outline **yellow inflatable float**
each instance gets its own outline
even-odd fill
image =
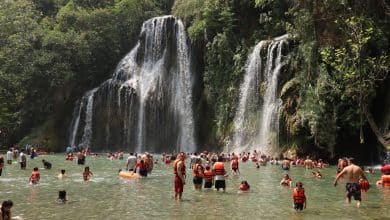
[[[124,171],[120,171],[119,174],[120,177],[127,179],[135,179],[140,178],[140,175],[136,173],[132,172]]]

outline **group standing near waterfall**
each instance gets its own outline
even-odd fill
[[[315,178],[323,178],[319,170],[329,165],[321,160],[314,160],[309,157],[303,158],[294,157],[290,159],[286,157],[281,160],[276,159],[255,150],[252,154],[248,152],[227,154],[218,154],[205,151],[199,154],[190,154],[182,152],[179,153],[173,152],[169,155],[162,153],[162,163],[169,167],[173,162],[173,178],[174,198],[178,200],[182,199],[183,194],[187,179],[186,176],[192,176],[192,180],[195,190],[210,189],[214,186],[217,191],[226,191],[226,181],[229,171],[232,176],[240,176],[240,163],[253,162],[259,170],[260,165],[265,166],[268,164],[275,165],[280,165],[283,178],[280,183],[281,186],[292,187],[292,181],[288,174],[291,167],[301,167],[305,169],[318,169],[318,171],[312,172]],[[365,171],[357,165],[353,158],[343,158],[338,161],[337,168],[337,173],[334,183],[335,187],[341,177],[347,180],[346,187],[346,198],[348,203],[351,203],[352,196],[359,208],[361,201],[361,193],[367,191],[369,187],[365,172],[372,173],[372,169]],[[126,162],[124,163],[126,171],[137,173],[142,177],[146,177],[153,171],[153,164],[158,163],[158,159],[146,151],[142,156],[132,152],[129,152]],[[307,199],[305,194],[305,190],[301,181],[296,181],[292,194],[293,208],[297,210],[303,210],[307,204]],[[7,166],[12,164],[12,160],[17,160],[21,165],[20,169],[26,169],[27,160],[24,150],[18,151],[14,149],[10,149],[6,155]],[[383,171],[381,179],[377,181],[377,186],[390,187],[390,169]],[[77,164],[81,165],[85,165],[87,156],[96,157],[96,154],[91,154],[86,151],[80,150],[77,154]],[[38,167],[34,167],[28,182],[32,185],[39,184],[41,178]],[[249,191],[250,187],[249,183],[244,179],[236,189],[240,192],[245,192]],[[87,182],[94,176],[89,166],[86,166],[83,175],[83,180]],[[125,156],[123,152],[106,154],[109,160],[121,159]],[[2,169],[6,166],[4,158],[0,154],[0,177],[2,173]],[[65,169],[61,169],[61,173],[57,176],[59,180],[66,179]],[[45,169],[51,169],[51,163],[45,160],[41,160]],[[186,165],[186,158],[190,158],[188,168]],[[64,159],[69,160],[70,151]],[[13,156],[19,152],[19,158]]]

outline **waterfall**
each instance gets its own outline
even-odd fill
[[[243,82],[240,87],[240,95],[237,109],[234,121],[234,131],[232,144],[224,149],[229,152],[236,152],[240,153],[244,151],[251,151],[255,150],[265,152],[269,152],[271,147],[278,145],[279,123],[279,109],[282,103],[277,93],[278,89],[279,78],[282,68],[285,64],[285,58],[282,53],[284,44],[286,46],[288,36],[286,35],[274,39],[262,41],[257,44],[248,58],[246,66],[246,71]]]
[[[195,152],[194,125],[192,107],[192,96],[193,78],[184,26],[181,21],[172,16],[155,17],[143,23],[138,43],[119,63],[112,77],[90,92],[87,92],[75,108],[69,141],[72,145],[84,148],[88,145],[94,150],[124,149],[139,152],[147,151],[158,152],[177,150]],[[84,122],[80,123],[82,117]]]

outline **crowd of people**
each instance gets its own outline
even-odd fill
[[[253,162],[257,169],[268,164],[276,165],[280,165],[281,169],[284,174],[280,182],[280,186],[292,187],[293,182],[288,173],[292,166],[302,167],[306,169],[317,169],[312,172],[314,178],[323,178],[320,169],[330,166],[320,159],[316,160],[312,159],[308,156],[303,158],[297,157],[278,159],[262,153],[254,151],[253,153],[245,152],[238,154],[233,153],[229,154],[220,154],[203,151],[205,152],[189,154],[182,152],[178,153],[174,152],[168,155],[164,153],[161,156],[162,162],[167,165],[173,164],[173,178],[174,198],[178,200],[182,199],[187,175],[191,175],[193,184],[195,190],[210,189],[214,187],[217,191],[226,191],[226,180],[229,175],[240,175],[240,163]],[[347,180],[346,187],[346,199],[350,204],[352,196],[357,202],[358,208],[361,203],[361,191],[367,191],[370,186],[365,174],[375,172],[371,167],[365,172],[356,162],[353,158],[343,158],[338,161],[337,168],[337,174],[334,181],[334,187],[338,184],[339,179],[343,178]],[[133,152],[129,152],[124,166],[127,173],[137,174],[137,177],[147,177],[152,171],[155,163],[158,163],[158,159],[153,155],[146,152],[139,155]],[[34,149],[27,154],[22,149],[20,152],[15,149],[10,149],[6,154],[6,160],[0,154],[0,177],[2,174],[2,170],[5,166],[5,161],[9,166],[15,159],[20,163],[20,169],[26,169],[27,163],[27,155],[32,159],[38,156]],[[296,181],[295,186],[292,191],[293,208],[297,210],[303,210],[307,204],[307,199],[305,194],[305,190],[301,181]],[[10,219],[10,210],[13,205],[11,200],[5,200],[1,207],[1,213],[0,220],[5,219]],[[382,169],[383,174],[376,184],[379,186],[390,187],[390,164],[388,169]],[[76,153],[77,165],[85,165],[87,156],[96,157],[97,155],[84,150],[81,150]],[[41,178],[38,167],[34,167],[28,182],[32,185],[39,184]],[[123,160],[125,152],[107,153],[107,159],[112,160]],[[89,166],[85,166],[82,175],[84,181],[88,181],[94,176]],[[247,192],[251,189],[247,180],[242,180],[241,183],[236,189],[240,192]],[[61,204],[67,201],[65,190],[60,190],[56,202]],[[58,175],[58,179],[62,180],[68,178],[65,169],[61,169]],[[48,161],[44,159],[42,161],[44,169],[52,169],[52,164]],[[65,160],[73,161],[73,152],[67,152]],[[189,167],[185,166],[189,163]],[[185,161],[189,158],[188,162]]]

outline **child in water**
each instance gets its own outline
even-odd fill
[[[249,191],[250,187],[250,186],[247,181],[245,181],[245,180],[241,182],[240,187],[239,186],[240,191],[244,192]]]
[[[293,192],[293,208],[298,211],[299,210],[303,210],[304,208],[306,209],[307,200],[306,199],[305,192],[303,186],[304,185],[300,182],[297,182]]]
[[[29,179],[29,183],[32,184],[38,184],[40,180],[40,174],[38,170],[38,167],[34,167],[31,175]]]
[[[89,181],[91,177],[92,175],[93,177],[93,173],[91,172],[89,167],[87,167],[89,166],[85,167],[85,169],[83,173],[83,177],[84,181]]]

